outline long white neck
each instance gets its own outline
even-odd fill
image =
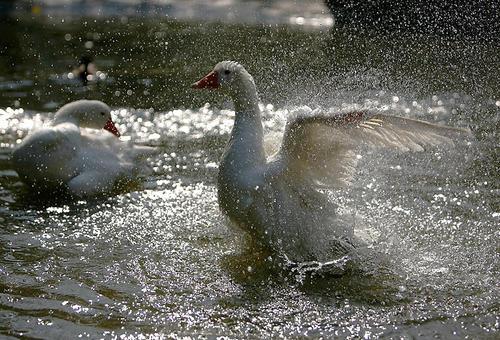
[[[241,80],[232,91],[231,95],[235,106],[235,119],[230,138],[225,151],[219,168],[218,181],[218,195],[219,205],[224,212],[237,220],[241,217],[241,213],[247,209],[252,200],[248,190],[262,185],[261,170],[266,161],[263,145],[263,130],[256,88],[252,78],[249,75]]]
[[[232,95],[235,107],[235,120],[227,150],[224,159],[226,163],[230,162],[235,166],[239,168],[248,168],[265,163],[265,155],[263,145],[263,129],[261,119],[261,115],[258,103],[258,95],[252,78],[242,80],[240,85]]]

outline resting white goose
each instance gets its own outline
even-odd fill
[[[328,262],[346,254],[353,248],[352,230],[335,214],[335,206],[318,188],[347,184],[353,173],[356,159],[354,149],[362,143],[396,148],[402,150],[421,150],[425,147],[444,143],[453,144],[452,139],[467,134],[466,130],[435,125],[421,121],[365,112],[330,114],[304,109],[296,111],[288,120],[279,151],[270,157],[265,154],[263,129],[256,87],[252,77],[238,62],[224,61],[216,65],[212,72],[191,86],[195,88],[218,88],[232,98],[235,108],[235,122],[219,168],[218,181],[218,200],[221,210],[234,222],[248,231],[265,245],[285,255],[293,262],[316,261]]]
[[[67,188],[74,196],[83,197],[104,194],[111,192],[119,181],[133,179],[141,167],[140,158],[154,152],[154,148],[139,146],[134,146],[119,140],[120,133],[114,124],[111,118],[110,108],[102,102],[94,100],[80,100],[65,105],[57,111],[51,126],[41,128],[29,134],[15,149],[12,156],[12,161],[14,168],[24,182],[31,186],[44,189],[52,189]],[[80,128],[106,130],[112,133],[105,132],[81,130]]]

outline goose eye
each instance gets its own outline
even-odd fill
[[[101,116],[105,116],[105,112],[100,112]]]
[[[226,75],[228,75],[232,72],[229,70],[225,70],[224,73]]]

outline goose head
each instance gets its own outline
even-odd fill
[[[87,54],[83,54],[80,59],[78,67],[73,71],[73,74],[77,76],[83,83],[83,85],[87,85],[88,81],[92,79],[94,74],[96,73],[96,67],[94,63],[93,64],[94,59],[91,55]]]
[[[79,60],[79,68],[86,70],[89,66],[90,65],[93,63],[94,59],[92,56],[88,54],[85,54],[81,56]]]
[[[256,100],[257,96],[256,87],[253,78],[242,65],[234,61],[222,61],[215,66],[213,70],[200,80],[192,84],[192,88],[201,89],[207,88],[210,89],[218,89],[224,92],[230,96],[236,101],[244,99],[249,100]]]
[[[56,113],[53,125],[69,122],[73,123],[80,127],[95,129],[105,129],[119,138],[120,134],[112,120],[109,106],[100,101],[94,100],[79,100],[67,104],[60,108]]]

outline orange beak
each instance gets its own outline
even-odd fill
[[[204,77],[190,86],[193,88],[199,89],[206,88],[217,88],[219,85],[218,76],[217,72],[213,71],[212,71]]]
[[[110,120],[109,118],[104,127],[104,129],[110,132],[114,135],[118,137],[120,137],[120,134],[118,130],[115,125],[111,119]]]

